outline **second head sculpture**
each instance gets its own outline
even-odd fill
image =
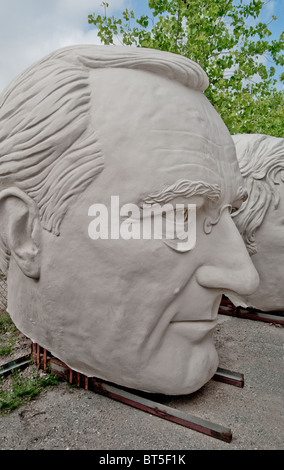
[[[240,206],[245,196],[232,139],[225,125],[203,93],[208,85],[207,77],[198,65],[181,56],[153,50],[105,46],[76,46],[57,51],[40,61],[16,78],[0,97],[0,177],[1,267],[8,275],[8,309],[14,322],[23,333],[47,349],[75,370],[132,388],[173,395],[191,393],[206,383],[216,373],[218,358],[213,338],[219,304],[223,293],[235,292],[240,295],[250,295],[258,286],[258,276],[242,239],[231,217],[231,208]],[[179,203],[196,207],[196,245],[190,250],[179,249],[178,240],[152,237],[129,238],[104,236],[98,239],[90,237],[89,227],[94,204],[100,204],[111,218],[113,196],[119,197],[120,205],[132,204],[140,208],[146,204],[148,209],[169,202],[175,214]],[[142,215],[135,220],[139,228],[143,222]]]
[[[233,296],[229,298],[238,306],[251,307],[264,311],[284,311],[284,291],[283,287],[284,279],[284,139],[267,135],[255,134],[243,134],[233,136],[241,172],[245,180],[248,197],[241,207],[233,216],[237,226],[244,239],[252,260],[259,274],[260,280],[258,289],[250,295],[239,297]]]

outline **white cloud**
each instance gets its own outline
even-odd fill
[[[0,56],[0,91],[19,73],[34,62],[55,49],[74,44],[98,44],[99,42],[95,29],[90,27],[88,23],[88,15],[94,12],[103,12],[102,0],[0,0],[0,41],[1,45]],[[113,14],[115,9],[120,10],[130,5],[131,0],[111,0],[109,2],[108,14]]]
[[[56,0],[56,8],[58,12],[67,15],[71,14],[72,17],[75,13],[80,15],[83,11],[89,11],[89,13],[93,13],[94,11],[99,12],[103,12],[105,7],[102,7],[103,0]],[[131,4],[130,0],[106,0],[105,3],[108,3],[107,13],[112,15],[113,11],[120,10],[127,6]]]

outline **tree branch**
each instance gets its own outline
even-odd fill
[[[181,1],[182,0],[179,0],[178,9],[177,26],[176,38],[175,43],[175,52],[177,52],[177,47],[179,32],[180,17]]]
[[[219,19],[218,23],[215,25],[215,29],[214,29],[212,37],[209,45],[210,48],[212,44],[216,33],[221,21],[224,17],[227,12],[226,8],[231,1],[232,0],[228,0],[225,6],[225,10],[223,14]]]

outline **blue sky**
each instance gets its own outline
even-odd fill
[[[102,0],[0,0],[0,91],[20,72],[34,62],[55,49],[74,44],[99,43],[95,29],[90,27],[87,20],[88,14],[102,10],[101,6]],[[264,10],[263,20],[267,22],[273,13],[279,19],[270,25],[276,38],[284,28],[284,0],[268,0]],[[134,9],[138,16],[148,11],[148,0],[105,0],[110,4],[109,13],[119,16],[125,7]]]

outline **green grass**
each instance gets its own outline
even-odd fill
[[[44,373],[44,374],[37,369],[33,363],[25,370],[29,372],[26,374],[19,370],[15,370],[6,378],[0,376],[0,415],[9,413],[17,407],[30,401],[40,393],[44,389],[53,385],[55,385],[60,381],[59,377],[49,373]],[[7,312],[0,311],[0,356],[4,356],[13,355],[14,347],[19,337],[19,332]]]
[[[10,315],[6,312],[1,311],[0,314],[0,356],[6,356],[12,354],[14,345],[15,345],[16,341],[17,329],[14,324],[10,317]]]
[[[9,344],[3,344],[5,345],[0,344],[0,356],[7,356],[11,354],[12,354],[13,350],[14,340],[10,339],[9,342]]]
[[[9,389],[5,389],[4,385],[5,379],[4,378],[0,379],[0,415],[7,414],[21,405],[25,404],[33,399],[44,389],[57,384],[60,378],[52,374],[46,374],[43,376],[39,375],[39,371],[35,371],[32,377],[26,377],[19,371],[13,371],[9,379],[10,383]]]
[[[10,331],[10,332],[14,332],[13,333],[17,331],[17,329],[12,320],[11,319],[10,315],[6,312],[0,311],[0,335],[4,334]]]

